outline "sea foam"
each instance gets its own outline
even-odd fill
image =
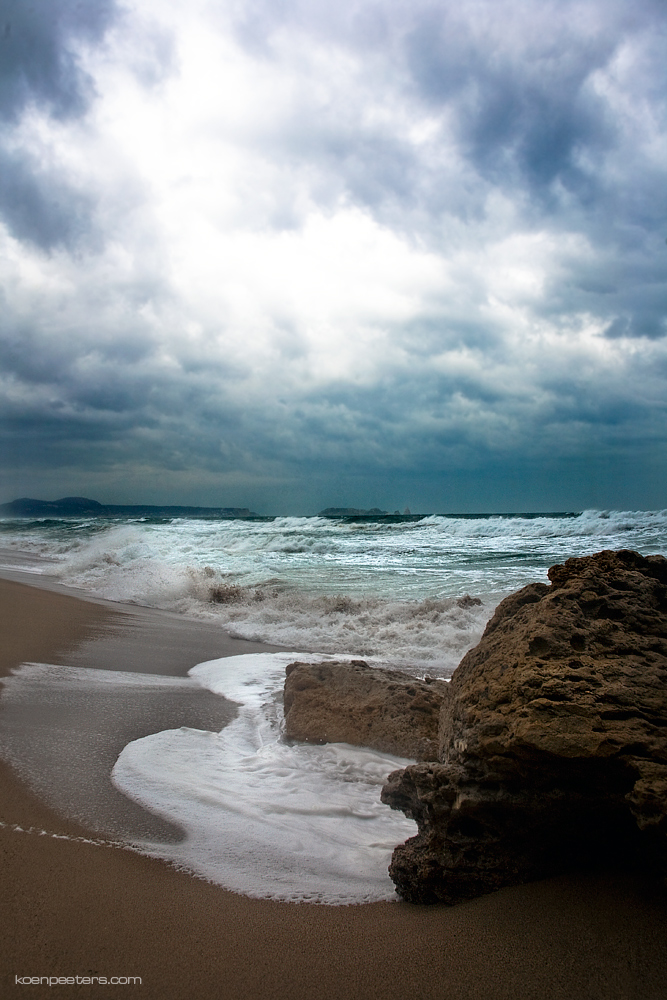
[[[390,900],[396,897],[387,870],[393,847],[416,833],[416,824],[380,803],[380,789],[390,771],[410,763],[406,759],[345,744],[289,745],[283,740],[281,697],[285,666],[296,659],[315,663],[327,657],[292,653],[235,656],[199,664],[188,673],[201,685],[241,703],[237,718],[219,733],[184,728],[162,732],[130,743],[121,753],[113,771],[113,781],[120,790],[145,807],[188,831],[184,843],[145,847],[149,853],[163,857],[230,890],[256,897],[335,904]]]

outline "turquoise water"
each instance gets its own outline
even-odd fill
[[[359,655],[387,657],[397,663],[414,662],[449,670],[477,639],[500,598],[533,580],[545,581],[549,565],[607,548],[632,548],[644,554],[667,551],[667,511],[587,511],[576,514],[550,515],[427,516],[418,521],[390,522],[286,517],[256,520],[174,519],[75,519],[5,520],[0,523],[5,562],[31,572],[51,574],[66,585],[116,601],[133,602],[215,620],[236,635],[332,653],[345,649]],[[464,609],[456,602],[468,593],[482,602]]]

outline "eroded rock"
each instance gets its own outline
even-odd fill
[[[437,759],[440,709],[447,685],[437,680],[422,681],[402,672],[371,667],[362,660],[348,661],[329,661],[318,664],[293,663],[287,667],[284,693],[285,735],[287,739],[316,743],[345,742],[419,760]]]
[[[395,850],[390,871],[401,895],[409,901],[454,903],[505,886],[549,875],[570,867],[608,860],[667,872],[667,561],[659,555],[646,558],[626,550],[570,560],[549,570],[550,584],[531,584],[500,603],[479,644],[465,656],[453,676],[441,711],[439,761],[392,773],[382,792],[383,801],[415,818],[420,833]]]

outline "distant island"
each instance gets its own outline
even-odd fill
[[[260,517],[247,508],[227,507],[166,506],[158,505],[106,505],[84,497],[65,497],[54,501],[46,501],[28,498],[22,498],[0,505],[0,516],[21,517],[111,517],[115,516],[198,517],[209,516],[213,517],[246,518]]]
[[[187,517],[271,520],[280,515],[261,515],[247,508],[161,505],[122,505],[102,504],[86,497],[66,497],[53,501],[47,501],[29,498],[22,498],[0,505],[0,517],[32,517],[37,518],[64,517]],[[402,513],[397,510],[392,513],[378,508],[363,509],[348,507],[327,507],[314,516],[352,521],[375,520],[391,523],[423,520],[428,514],[414,514],[406,507]],[[509,512],[443,513],[437,516],[463,519],[474,519],[490,517],[503,518],[577,518],[581,512]]]
[[[36,518],[63,517],[188,517],[271,520],[273,516],[261,515],[247,508],[162,505],[129,505],[103,504],[90,498],[74,496],[48,501],[31,498],[20,498],[0,505],[0,517]],[[354,520],[418,521],[425,515],[414,515],[406,508],[402,515],[398,510],[392,513],[379,508],[363,509],[347,507],[327,507],[316,516]]]
[[[362,515],[385,515],[390,512],[377,508],[373,508],[366,510],[354,508],[332,507],[328,507],[318,513],[318,516],[329,516],[340,517]]]
[[[379,521],[391,523],[414,521],[418,521],[427,515],[419,514],[412,514],[407,507],[402,514],[398,509],[392,513],[376,507],[369,509],[363,509],[343,507],[328,507],[319,512],[317,516],[322,517],[345,520],[349,522],[370,521]]]

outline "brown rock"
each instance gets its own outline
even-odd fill
[[[440,709],[446,687],[446,683],[436,680],[419,680],[402,672],[371,667],[362,660],[330,661],[317,664],[292,663],[287,668],[284,694],[285,734],[287,739],[315,743],[344,742],[420,760],[436,759],[438,750],[438,729]]]
[[[390,775],[382,800],[417,819],[419,834],[395,850],[390,873],[406,900],[455,902],[501,887],[599,861],[650,866],[654,871],[667,872],[667,561],[659,555],[646,558],[626,550],[570,560],[549,570],[551,585],[531,584],[501,602],[477,647],[465,656],[453,676],[441,714],[439,763],[417,765]]]

